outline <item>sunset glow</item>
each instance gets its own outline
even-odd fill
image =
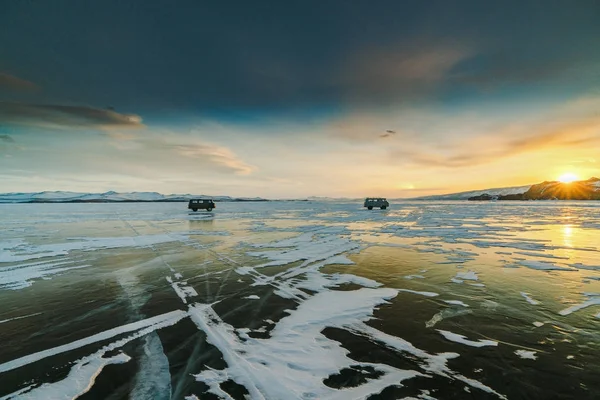
[[[570,183],[579,180],[578,176],[573,173],[565,173],[561,175],[560,175],[558,179],[561,182],[566,183]]]

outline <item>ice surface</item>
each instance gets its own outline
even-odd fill
[[[135,399],[148,399],[153,398],[157,399],[170,398],[172,390],[171,383],[171,377],[168,358],[165,354],[160,338],[156,332],[150,332],[144,339],[143,353],[141,358],[138,372],[136,376],[134,384],[130,394],[130,398]]]
[[[126,333],[143,330],[150,332],[163,327],[172,325],[188,315],[185,311],[177,310],[136,322],[111,329],[73,342],[53,348],[42,351],[1,364],[0,365],[0,373],[8,371],[54,355],[62,353],[117,336]]]
[[[471,386],[495,395],[499,398],[506,399],[506,396],[502,395],[491,388],[476,380],[465,377],[449,369],[447,365],[448,360],[459,357],[459,353],[451,353],[451,352],[432,355],[414,346],[409,342],[403,339],[391,336],[363,324],[361,324],[355,327],[357,333],[361,333],[372,337],[377,340],[382,342],[391,348],[408,353],[423,360],[423,364],[421,366],[425,371],[446,377],[450,376],[463,382]]]
[[[122,347],[131,341],[147,335],[158,329],[173,325],[188,315],[182,311],[169,313],[115,329],[111,332],[107,332],[74,342],[70,344],[34,354],[0,365],[0,372],[11,370],[46,357],[114,336],[116,331],[120,333],[131,332],[134,326],[139,330],[131,335],[105,346],[96,352],[77,361],[66,378],[57,382],[44,384],[40,387],[24,393],[19,393],[19,398],[46,399],[50,398],[63,399],[69,399],[76,398],[85,393],[93,386],[95,379],[106,365],[130,361],[130,357],[123,353],[107,358],[103,357],[106,353]]]
[[[176,241],[185,239],[186,237],[170,234],[159,234],[157,235],[143,235],[128,237],[115,237],[93,238],[89,237],[69,238],[70,241],[62,243],[33,245],[32,244],[20,243],[16,245],[3,244],[4,250],[0,255],[0,262],[18,262],[48,257],[65,256],[74,251],[92,251],[100,249],[111,249],[127,247],[146,247],[161,243]]]
[[[446,308],[441,311],[435,314],[430,320],[425,323],[426,328],[432,328],[438,323],[445,319],[452,318],[457,316],[464,315],[472,313],[472,310],[466,310],[463,308]]]
[[[482,340],[474,341],[468,340],[465,336],[447,331],[438,329],[438,332],[448,340],[459,343],[474,347],[495,346],[499,345],[497,341],[489,340]]]
[[[36,398],[41,388],[58,396],[74,396],[96,387],[95,378],[117,369],[104,366],[134,358],[127,396],[146,398],[149,392],[181,398],[203,398],[206,392],[178,392],[192,376],[207,385],[209,392],[226,399],[234,398],[223,383],[232,380],[247,389],[251,398],[368,398],[391,386],[407,386],[416,399],[445,398],[444,387],[464,383],[475,398],[479,389],[500,399],[528,394],[528,384],[559,375],[552,362],[537,371],[523,370],[521,356],[536,357],[537,352],[526,350],[506,362],[504,368],[520,370],[524,384],[514,383],[516,388],[489,387],[499,380],[489,361],[498,359],[499,342],[524,348],[533,343],[556,361],[576,354],[578,362],[595,365],[588,352],[578,349],[577,342],[595,346],[596,311],[587,318],[572,317],[567,325],[540,314],[535,298],[544,299],[545,306],[565,316],[599,304],[598,278],[587,277],[585,298],[580,298],[581,276],[576,270],[599,270],[600,256],[597,245],[598,207],[590,203],[502,203],[488,204],[419,202],[396,204],[386,213],[367,213],[354,204],[272,202],[263,204],[224,204],[209,219],[186,212],[184,204],[105,205],[41,205],[46,214],[30,217],[31,209],[9,204],[11,212],[0,214],[0,271],[0,294],[13,301],[9,306],[28,305],[27,310],[2,315],[3,331],[25,325],[24,334],[36,338],[31,326],[38,323],[34,315],[60,315],[60,322],[44,329],[33,342],[36,353],[27,354],[27,349],[0,365],[0,373],[19,368],[23,383],[12,388],[12,397]],[[224,369],[195,364],[192,352],[184,374],[170,377],[170,365],[181,365],[187,336],[176,337],[180,328],[156,332],[189,317],[185,332],[196,327],[203,331],[197,346],[206,346],[204,338],[215,347],[211,352]],[[106,299],[80,299],[91,306],[75,316],[65,309],[30,308],[28,294],[77,296],[83,285],[106,285]],[[73,339],[60,341],[57,331],[103,312],[122,314],[125,305],[127,321],[139,321],[120,326],[90,325]],[[344,371],[369,367],[376,373],[352,387],[332,388],[323,381]],[[74,349],[79,349],[66,365],[70,372],[55,377],[54,367],[38,376],[31,373],[53,359],[68,359]],[[364,344],[380,350],[401,362],[395,368],[376,358],[377,351],[360,356]],[[436,376],[437,392],[420,390],[427,380],[412,378]],[[580,370],[578,379],[592,389],[595,381]],[[560,346],[549,333],[551,324],[562,332]],[[519,286],[531,288],[534,294],[509,295]],[[481,382],[456,371],[481,371]],[[489,352],[492,357],[465,358],[473,352]],[[64,279],[86,275],[85,284],[75,279],[66,285]],[[466,336],[451,332],[457,322]],[[465,350],[465,355],[447,352],[456,348]],[[30,287],[38,278],[51,281]],[[413,344],[402,338],[409,329]],[[260,319],[247,325],[252,312]],[[287,313],[276,310],[284,302]],[[438,324],[447,330],[430,330]],[[465,300],[437,300],[432,297]],[[566,386],[578,388],[571,380]],[[505,320],[513,321],[507,330]]]

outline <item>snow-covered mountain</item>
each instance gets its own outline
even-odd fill
[[[528,192],[524,193],[523,197],[527,200],[531,199],[534,200],[600,200],[600,179],[596,178],[589,178],[591,179],[580,181],[576,181],[569,183],[558,182],[554,181],[546,182],[532,186]]]
[[[577,181],[569,183],[565,183],[557,181],[547,181],[537,184],[526,186],[488,189],[441,195],[430,196],[414,198],[420,200],[488,200],[492,199],[505,200],[600,200],[600,179],[596,178],[591,178],[587,180]]]
[[[491,196],[504,196],[508,195],[525,193],[530,189],[532,185],[526,186],[511,187],[501,188],[494,188],[482,190],[469,191],[449,194],[428,196],[413,198],[416,200],[466,200],[471,197],[487,194]]]
[[[76,202],[163,202],[186,201],[192,198],[209,198],[219,202],[230,201],[265,201],[265,199],[259,198],[235,198],[228,196],[215,196],[184,194],[173,194],[165,195],[155,192],[124,192],[122,193],[111,191],[103,193],[87,193],[60,191],[43,191],[45,192],[25,193],[10,193],[0,194],[0,203],[43,203]]]

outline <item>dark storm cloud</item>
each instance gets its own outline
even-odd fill
[[[9,124],[30,125],[34,126],[45,125],[63,127],[117,128],[137,128],[143,126],[140,117],[136,115],[122,114],[109,109],[103,109],[81,106],[43,105],[6,102],[0,102],[0,122]]]
[[[4,72],[0,71],[0,91],[5,90],[3,89],[20,90],[29,91],[38,89],[38,86],[32,82],[26,80]]]
[[[134,0],[91,2],[58,0],[50,2],[12,2],[0,16],[0,47],[12,70],[27,71],[27,76],[43,82],[48,96],[86,104],[114,104],[118,107],[155,112],[174,109],[205,113],[236,109],[248,109],[268,112],[279,109],[335,108],[347,104],[375,105],[465,97],[465,87],[486,89],[514,85],[514,89],[524,91],[529,84],[542,81],[587,88],[600,58],[598,40],[600,36],[599,7],[597,1],[559,2],[508,1],[493,3],[477,1],[446,2],[368,1],[279,2],[267,1],[202,2],[182,0],[174,4],[160,0],[147,0],[142,7]],[[564,71],[579,71],[564,78]]]

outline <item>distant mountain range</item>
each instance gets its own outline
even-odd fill
[[[531,188],[531,184],[527,186],[512,187],[502,188],[494,188],[482,190],[469,191],[449,194],[439,195],[426,196],[414,198],[414,200],[466,200],[472,197],[477,196],[485,195],[486,194],[492,196],[509,195],[523,193],[527,191]]]
[[[43,191],[45,192],[27,193],[10,193],[0,194],[0,203],[100,203],[123,202],[185,202],[192,198],[204,198],[211,199],[216,202],[249,201],[266,201],[268,200],[256,197],[252,198],[244,197],[216,196],[197,195],[187,194],[175,194],[165,195],[155,192],[128,192],[120,193],[112,191],[101,193],[85,193],[61,191]]]
[[[515,187],[499,188],[471,191],[398,200],[470,200],[474,201],[499,200],[600,200],[600,178],[591,178],[587,180],[564,183],[556,181],[548,181],[533,185]],[[102,203],[125,202],[185,202],[193,198],[202,198],[211,199],[216,202],[265,201],[271,201],[260,197],[238,197],[183,194],[173,194],[165,195],[155,192],[125,192],[121,193],[112,191],[101,193],[87,193],[60,191],[44,191],[32,193],[8,193],[0,194],[0,203]],[[317,197],[309,197],[306,201],[357,201],[362,202],[363,199]]]
[[[419,197],[418,200],[470,200],[475,201],[504,200],[600,200],[600,179],[596,178],[591,178],[587,180],[565,183],[557,181],[547,181],[537,184],[526,186],[488,189],[433,196]]]

